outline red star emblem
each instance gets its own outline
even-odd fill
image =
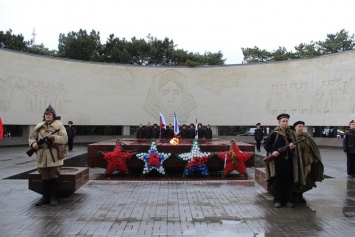
[[[223,152],[219,152],[218,151],[217,156],[221,159],[225,161],[223,173],[225,177],[226,176],[231,172],[236,169],[240,174],[245,175],[247,174],[246,170],[245,161],[246,161],[254,154],[250,152],[245,152],[245,153],[241,151],[234,140],[232,140],[230,146],[229,151]]]
[[[121,146],[121,142],[117,141],[114,150],[111,152],[103,152],[99,151],[104,159],[108,162],[107,168],[105,172],[107,174],[109,174],[117,170],[126,174],[128,174],[129,173],[127,165],[127,160],[131,159],[133,154],[129,152],[124,151]]]

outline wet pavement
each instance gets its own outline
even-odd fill
[[[346,174],[346,156],[340,149],[321,149],[326,178],[318,187],[305,193],[308,204],[299,204],[294,208],[274,208],[272,196],[254,181],[254,168],[248,168],[248,178],[241,180],[192,180],[188,179],[163,181],[155,180],[103,180],[95,179],[105,171],[99,168],[90,168],[90,181],[69,197],[59,199],[59,206],[48,206],[34,207],[35,202],[40,199],[40,195],[28,189],[28,180],[7,178],[35,168],[35,158],[26,156],[26,147],[12,147],[0,149],[0,236],[27,236],[75,236],[79,237],[94,236],[187,236],[220,237],[239,236],[243,237],[260,236],[355,236],[355,178],[348,178]],[[69,155],[74,156],[86,153],[86,147],[76,147]]]

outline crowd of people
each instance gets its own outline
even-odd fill
[[[185,124],[179,127],[179,133],[177,134],[174,133],[174,128],[172,124],[167,125],[166,127],[163,123],[162,127],[158,126],[159,125],[154,123],[152,127],[149,122],[144,127],[141,123],[136,130],[136,139],[152,139],[150,138],[158,139],[171,139],[175,137],[178,137],[182,139],[196,139],[194,138],[203,139],[212,139],[212,130],[209,124],[204,127],[202,123],[198,123],[196,130],[195,124],[191,123],[189,127]]]

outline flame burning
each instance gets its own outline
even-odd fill
[[[175,137],[170,140],[170,144],[175,145],[179,144],[179,138]]]

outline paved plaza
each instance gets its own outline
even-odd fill
[[[254,181],[254,168],[248,168],[248,178],[244,180],[202,180],[194,181],[187,179],[174,181],[140,180],[136,181],[106,180],[95,179],[95,174],[103,173],[104,169],[90,168],[90,180],[71,196],[59,199],[59,205],[35,207],[35,203],[42,196],[28,189],[28,179],[8,179],[12,176],[35,168],[35,157],[26,157],[26,147],[0,147],[0,237],[22,236],[27,237],[55,236],[72,237],[145,236],[221,237],[238,236],[244,237],[267,236],[337,236],[346,237],[355,236],[355,179],[348,178],[346,174],[346,155],[339,149],[321,149],[326,179],[304,195],[308,202],[306,205],[300,203],[294,208],[274,208],[273,197]],[[70,156],[86,153],[86,147],[75,146]]]

